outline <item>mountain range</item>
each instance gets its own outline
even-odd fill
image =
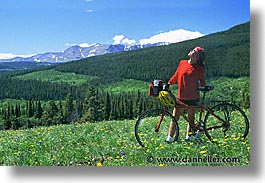
[[[37,62],[58,63],[62,63],[70,61],[77,60],[94,56],[107,54],[110,53],[114,53],[126,51],[134,50],[151,47],[156,46],[168,45],[170,43],[162,42],[158,42],[160,43],[149,44],[145,44],[131,45],[133,46],[118,44],[114,45],[110,44],[102,44],[98,43],[91,45],[87,47],[82,47],[78,45],[75,45],[70,47],[64,51],[62,52],[50,52],[39,54],[29,57],[18,57],[7,59],[0,59],[0,62]]]

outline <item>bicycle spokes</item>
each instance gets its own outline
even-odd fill
[[[176,130],[175,131],[175,138],[178,138],[178,133],[179,131],[178,126],[175,120],[175,119],[169,112],[158,109],[152,109],[154,110],[149,110],[139,116],[135,126],[135,135],[138,142],[141,146],[158,146],[165,141],[168,135],[169,125],[172,120],[173,122]]]
[[[232,104],[225,103],[223,104],[219,104],[215,106],[206,114],[204,122],[205,124],[205,129],[211,129],[205,132],[208,138],[212,141],[221,141],[225,139],[223,138],[230,138],[234,140],[241,140],[241,139],[246,137],[248,133],[249,129],[249,123],[247,118],[244,112],[238,107]]]

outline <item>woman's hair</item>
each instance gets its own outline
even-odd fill
[[[204,62],[206,59],[206,54],[203,48],[198,46],[194,48],[194,51],[198,54],[196,55],[198,60],[199,61]]]
[[[203,62],[206,60],[206,54],[204,50],[203,49],[200,53],[199,60]]]
[[[206,54],[204,50],[202,49],[199,53],[199,55],[200,53],[199,58],[197,62],[204,67],[204,62],[206,59]]]

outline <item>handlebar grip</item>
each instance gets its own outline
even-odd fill
[[[163,90],[164,90],[168,91],[170,86],[171,85],[167,83],[163,85]]]

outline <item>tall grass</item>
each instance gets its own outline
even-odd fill
[[[179,123],[180,129],[180,136],[178,142],[170,144],[166,144],[162,141],[158,146],[151,146],[147,148],[142,148],[136,141],[134,135],[134,130],[135,120],[125,120],[121,121],[109,121],[93,123],[62,125],[47,127],[41,127],[33,129],[12,131],[14,130],[4,131],[0,132],[0,165],[9,166],[104,166],[244,166],[249,165],[250,157],[250,145],[249,136],[244,140],[239,139],[225,140],[220,143],[211,143],[203,134],[200,138],[200,141],[192,142],[184,142],[186,124],[181,119]],[[217,162],[218,159],[225,160],[227,162]]]

